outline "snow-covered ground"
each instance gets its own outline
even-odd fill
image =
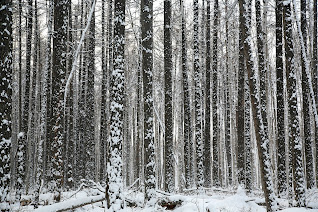
[[[176,195],[165,194],[158,191],[158,200],[167,199],[170,201],[179,201],[182,203],[172,210],[176,212],[266,212],[265,206],[260,206],[264,204],[264,199],[255,193],[253,194],[246,195],[243,189],[238,189],[235,193],[217,189],[219,190],[210,190],[202,192],[192,191],[185,195],[176,194]],[[96,189],[83,189],[79,191],[67,192],[63,193],[63,202],[53,204],[53,194],[49,193],[43,194],[40,197],[40,202],[41,206],[37,209],[30,205],[28,206],[19,206],[19,204],[11,205],[12,211],[30,211],[45,212],[58,211],[64,208],[70,208],[74,205],[85,204],[93,201],[97,201],[103,198],[104,194],[100,191]],[[308,206],[311,208],[288,208],[288,201],[283,199],[278,199],[280,211],[285,212],[318,212],[318,190],[307,191]],[[148,207],[143,205],[143,194],[130,191],[126,191],[125,196],[129,201],[137,204],[139,206],[133,207],[125,206],[124,212],[142,212],[163,211],[167,211],[166,209],[158,205],[154,207]],[[98,212],[105,212],[105,201],[100,201],[95,203],[86,205],[78,208],[72,211],[81,212],[85,211]],[[47,203],[49,205],[42,206]]]

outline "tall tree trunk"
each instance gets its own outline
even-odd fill
[[[193,48],[194,54],[194,70],[195,92],[195,137],[196,145],[195,143],[196,148],[197,166],[197,187],[202,189],[203,185],[203,146],[201,128],[202,119],[201,106],[201,85],[200,87],[201,80],[199,54],[199,19],[198,21],[199,15],[199,9],[198,0],[194,0],[193,5],[194,18],[193,20],[194,24],[193,25],[194,29],[193,34],[193,40],[194,44]]]
[[[316,104],[317,104],[318,100],[318,64],[317,37],[318,37],[317,30],[318,23],[317,18],[317,0],[314,0],[313,6],[314,12],[313,11],[314,18],[314,22],[313,20],[314,25],[313,30],[313,57],[312,62],[314,77],[314,82],[313,86],[315,91],[316,100]],[[315,127],[315,133],[316,153],[316,185],[318,188],[318,161],[317,157],[318,153],[318,125],[316,122]],[[318,111],[318,104],[317,106],[316,106]]]
[[[142,44],[142,61],[143,83],[144,112],[144,145],[145,157],[144,155],[145,163],[144,161],[145,166],[144,170],[145,180],[145,200],[148,201],[148,204],[152,204],[155,193],[154,189],[156,185],[155,170],[155,148],[154,143],[153,120],[153,79],[153,26],[153,0],[141,0],[141,24],[142,38],[141,36]]]
[[[105,148],[105,144],[107,141],[107,120],[106,111],[107,103],[106,105],[107,95],[107,68],[106,45],[105,24],[105,8],[106,0],[102,0],[102,36],[101,51],[102,69],[102,78],[101,99],[101,121],[100,126],[101,124],[100,133],[100,165],[101,163],[99,174],[99,180],[102,181],[105,177],[103,176],[107,174],[105,169],[106,165],[105,160],[105,153],[106,149]]]
[[[206,75],[206,97],[205,118],[205,128],[204,155],[204,186],[206,187],[210,187],[211,185],[211,132],[211,112],[210,108],[211,102],[211,97],[210,93],[211,87],[210,83],[211,75],[211,32],[210,34],[211,28],[211,20],[210,11],[211,1],[207,0],[206,23],[206,38],[205,36],[206,42]]]
[[[185,184],[186,188],[190,188],[193,184],[193,174],[192,176],[193,168],[192,164],[193,159],[192,148],[193,147],[192,138],[191,118],[190,101],[188,71],[187,57],[186,34],[186,24],[184,8],[184,1],[180,0],[180,2],[182,13],[182,21],[181,25],[182,35],[182,51],[181,55],[182,65],[183,89],[184,97],[183,107],[184,119],[184,155],[185,177]]]
[[[245,186],[245,174],[244,151],[244,125],[245,127],[244,118],[244,72],[245,68],[244,47],[244,43],[246,39],[243,34],[243,29],[245,26],[245,17],[241,14],[239,18],[240,23],[239,28],[240,28],[239,33],[239,51],[238,84],[238,103],[236,113],[236,118],[237,140],[237,171],[238,183],[240,184],[244,184]],[[244,12],[240,11],[240,14]]]
[[[296,205],[300,207],[305,205],[305,197],[303,169],[302,166],[303,165],[302,158],[302,143],[300,139],[300,135],[299,116],[298,114],[296,82],[297,82],[296,69],[294,62],[293,38],[292,37],[292,21],[291,5],[287,3],[284,7],[284,29],[285,35],[284,39],[285,43],[286,70],[287,80],[288,101],[289,121],[289,167],[292,167],[289,171],[289,193],[291,189],[291,182],[293,182],[295,195],[296,199]]]
[[[303,37],[304,47],[305,48],[301,48],[302,55],[301,59],[302,77],[302,95],[303,99],[302,103],[303,109],[304,134],[305,154],[305,164],[307,188],[312,188],[314,185],[314,179],[313,160],[312,145],[311,132],[311,128],[310,113],[309,109],[310,105],[310,100],[309,81],[306,72],[306,58],[303,56],[307,55],[307,31],[306,27],[307,23],[306,16],[306,0],[301,0],[301,32]]]
[[[63,125],[64,115],[64,86],[65,76],[67,69],[66,63],[67,57],[66,58],[67,45],[68,19],[69,0],[54,0],[54,29],[55,35],[53,38],[53,62],[52,79],[52,102],[51,104],[53,108],[52,117],[54,121],[54,125],[52,127],[52,132],[53,140],[51,141],[52,145],[52,153],[51,157],[52,163],[52,175],[55,187],[54,189],[57,193],[54,198],[56,201],[60,201],[63,182],[63,168],[64,160],[63,156],[65,149],[63,148],[65,140]]]
[[[117,211],[124,207],[123,194],[123,179],[122,168],[123,164],[122,159],[123,133],[123,123],[124,119],[123,115],[124,93],[125,76],[124,72],[125,68],[124,54],[125,26],[125,0],[115,0],[114,37],[113,44],[114,48],[113,57],[113,66],[110,84],[111,112],[110,127],[109,152],[110,150],[108,172],[109,172],[106,191],[110,201],[108,207],[113,211]]]
[[[251,21],[251,17],[249,14],[250,6],[250,2],[240,0],[239,3],[240,15],[240,19],[245,23],[242,29],[242,36],[245,37],[247,42],[244,42],[244,56],[246,63],[246,69],[248,74],[249,82],[249,86],[251,93],[251,104],[254,123],[255,134],[257,143],[259,161],[260,165],[262,186],[264,193],[267,211],[276,211],[277,205],[273,188],[270,166],[269,147],[269,142],[267,129],[264,125],[263,118],[263,114],[266,118],[266,111],[262,110],[261,93],[257,84],[257,72],[252,67],[251,53],[252,53],[250,45],[251,45],[248,40],[250,25]]]
[[[11,126],[12,121],[11,117],[12,111],[12,65],[13,53],[12,55],[13,47],[12,24],[12,2],[9,0],[5,0],[0,2],[0,34],[1,32],[0,41],[1,44],[0,49],[0,88],[2,92],[0,96],[0,116],[1,120],[0,125],[0,191],[0,199],[1,203],[0,210],[3,211],[10,211],[9,200],[8,195],[10,188],[10,161],[11,139],[12,135]]]
[[[165,0],[164,3],[164,62],[165,96],[165,131],[164,136],[165,134],[164,152],[165,156],[164,157],[165,165],[164,169],[165,175],[165,179],[164,190],[168,192],[173,192],[175,188],[174,187],[174,171],[173,160],[174,162],[173,155],[174,150],[173,139],[173,121],[172,98],[172,51],[171,28],[171,0]]]
[[[229,17],[226,17],[226,69],[226,84],[225,88],[226,102],[225,123],[225,144],[226,152],[227,172],[227,185],[230,186],[232,185],[232,160],[231,135],[231,102],[230,97],[232,84],[232,80],[230,76],[231,71],[229,69],[229,56],[229,43],[230,45],[229,38]],[[226,2],[225,5],[225,14],[229,13],[228,12],[228,2]]]
[[[284,104],[284,88],[283,81],[284,77],[283,64],[283,42],[282,38],[283,38],[282,24],[283,20],[282,16],[283,8],[283,0],[277,0],[276,3],[276,7],[275,11],[276,15],[276,69],[277,83],[276,81],[277,87],[277,123],[277,161],[278,195],[284,194],[287,190],[286,164],[285,137]]]
[[[218,56],[217,52],[218,48],[218,29],[219,15],[218,0],[215,0],[214,5],[214,12],[213,45],[213,53],[212,74],[213,81],[212,92],[212,103],[213,125],[213,138],[212,143],[213,153],[213,157],[212,161],[213,161],[212,167],[213,183],[214,186],[220,186],[220,177],[219,156],[219,143],[218,145],[219,140],[218,138],[219,128],[218,117],[217,106],[218,96],[217,98],[218,88],[218,72],[217,68],[218,62]]]

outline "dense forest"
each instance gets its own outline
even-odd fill
[[[188,195],[208,194],[222,192],[229,194],[241,189],[249,196],[259,194],[262,198],[262,207],[271,212],[290,207],[318,208],[318,123],[317,0],[106,0],[0,0],[0,201],[0,211],[23,211],[23,207],[41,208],[45,211],[75,210],[75,208],[101,201],[109,211],[118,211],[132,207],[167,208],[182,204],[183,199],[166,198],[173,194]],[[65,201],[67,195],[85,188],[93,189],[100,195],[65,209],[44,209],[43,195],[52,194],[51,206]],[[136,199],[128,197],[133,192],[142,195],[141,205]],[[214,211],[207,206],[203,211]],[[165,196],[165,201],[159,200],[159,196]],[[287,201],[287,205],[282,204],[282,199]]]

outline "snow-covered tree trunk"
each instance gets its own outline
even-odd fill
[[[64,95],[65,77],[67,69],[66,57],[67,45],[68,19],[69,0],[54,0],[54,25],[53,46],[53,55],[52,86],[52,102],[51,104],[53,108],[52,115],[52,119],[54,120],[54,124],[52,127],[52,134],[53,140],[51,141],[52,149],[51,162],[52,160],[52,172],[53,188],[56,193],[54,197],[56,201],[60,201],[63,182],[63,168],[64,160],[63,156],[65,149],[63,148],[65,140],[64,133],[63,125],[64,115]]]
[[[244,73],[245,77],[244,94],[245,101],[244,108],[244,126],[244,163],[245,185],[246,190],[250,192],[252,188],[252,169],[251,171],[252,165],[252,157],[251,136],[251,130],[250,123],[251,125],[250,116],[250,95],[249,84],[247,76],[247,73]]]
[[[106,73],[108,69],[107,70],[106,41],[106,37],[105,30],[106,32],[105,15],[105,10],[106,0],[102,0],[102,26],[101,31],[102,29],[101,54],[101,60],[102,76],[101,101],[101,121],[100,126],[101,124],[100,133],[100,161],[99,180],[101,181],[106,178],[105,177],[106,173],[104,172],[106,171],[104,167],[106,167],[105,159],[106,159],[105,155],[107,139],[107,117],[106,113],[107,105],[107,81],[107,77],[110,75]]]
[[[165,137],[164,148],[164,162],[165,166],[164,167],[165,178],[164,190],[168,192],[174,191],[174,164],[173,149],[174,151],[173,144],[173,121],[172,98],[172,51],[171,28],[171,0],[165,0],[164,3],[164,61],[165,95],[165,126],[164,133]]]
[[[245,68],[244,49],[244,43],[246,39],[245,34],[243,34],[243,29],[245,26],[245,17],[241,14],[239,18],[240,23],[239,28],[240,28],[239,33],[239,53],[238,76],[238,92],[237,90],[238,96],[238,102],[236,112],[236,118],[237,140],[237,173],[238,183],[241,184],[245,184],[245,174],[244,151],[244,120],[245,122],[244,115],[244,72]],[[240,14],[244,12],[240,11]]]
[[[144,109],[144,161],[145,169],[144,167],[145,187],[145,202],[146,200],[150,206],[154,204],[156,182],[155,173],[155,148],[153,126],[153,116],[154,112],[153,110],[154,106],[153,101],[153,39],[153,0],[141,0],[141,24],[142,56],[143,87]]]
[[[110,111],[111,115],[110,120],[109,154],[107,171],[108,175],[106,193],[107,198],[109,198],[109,203],[108,207],[113,211],[117,211],[123,208],[124,204],[123,197],[123,175],[122,170],[123,164],[122,160],[123,132],[123,126],[124,116],[123,112],[124,100],[124,94],[125,76],[124,72],[125,68],[124,52],[125,40],[125,0],[115,0],[114,15],[114,19],[113,58],[113,64],[110,82],[110,101],[111,99]]]
[[[206,44],[205,62],[206,74],[206,83],[205,81],[206,87],[206,96],[205,117],[205,123],[204,148],[204,186],[206,187],[210,187],[211,185],[211,130],[211,108],[210,110],[211,102],[211,96],[210,92],[211,88],[211,81],[210,83],[211,75],[211,25],[211,17],[210,12],[211,1],[207,0],[206,15],[206,34],[205,38]]]
[[[240,16],[243,16],[241,20],[243,20],[245,25],[242,30],[243,37],[247,38],[245,43],[244,41],[244,56],[246,63],[245,63],[249,81],[249,86],[251,94],[251,103],[254,125],[254,127],[257,144],[259,161],[260,165],[262,186],[264,193],[267,211],[276,211],[277,205],[275,197],[270,167],[271,163],[269,153],[269,141],[268,136],[267,127],[264,126],[266,122],[263,122],[263,114],[266,118],[266,109],[265,112],[262,108],[262,97],[260,89],[266,89],[264,88],[260,88],[257,84],[257,80],[258,76],[257,71],[252,66],[252,55],[251,44],[248,36],[250,36],[250,27],[251,19],[249,14],[250,6],[246,1],[240,0],[239,2]]]
[[[45,59],[45,65],[42,73],[41,94],[42,92],[41,99],[41,110],[40,117],[41,121],[40,126],[40,137],[38,147],[37,171],[36,175],[35,184],[36,188],[35,189],[35,208],[37,205],[39,200],[41,185],[44,180],[45,176],[45,172],[47,171],[46,160],[47,153],[48,149],[47,148],[49,139],[47,137],[47,130],[48,132],[47,124],[48,122],[47,117],[48,99],[47,95],[48,89],[48,81],[51,63],[51,55],[52,57],[51,51],[52,31],[53,1],[51,0],[48,3],[48,8],[47,25],[48,29],[45,53],[46,54]]]
[[[10,162],[11,140],[12,134],[11,129],[12,99],[12,53],[13,47],[12,24],[12,2],[9,0],[5,0],[0,2],[0,41],[0,84],[1,93],[0,98],[0,120],[1,118],[0,127],[0,203],[0,211],[10,211],[9,202],[10,179]]]
[[[317,103],[318,101],[318,53],[317,48],[318,50],[317,41],[318,34],[317,29],[318,25],[317,16],[317,9],[318,5],[317,4],[317,0],[314,0],[313,7],[314,13],[313,11],[314,18],[314,22],[313,20],[314,25],[313,30],[313,54],[312,63],[314,76],[313,85],[315,91],[316,101],[316,105]],[[316,154],[316,165],[315,163],[316,169],[316,185],[318,188],[318,161],[317,157],[318,153],[318,125],[316,122],[315,125],[315,134]],[[318,106],[317,104],[316,106],[316,107],[318,111]]]
[[[219,11],[218,0],[214,0],[214,12],[213,35],[213,50],[212,61],[213,59],[212,66],[212,77],[213,81],[212,92],[212,112],[213,126],[212,147],[213,151],[212,164],[212,169],[213,185],[216,186],[220,186],[220,178],[219,155],[219,141],[218,137],[219,129],[218,115],[217,106],[218,96],[217,98],[218,88],[218,72],[217,68],[218,62],[218,31],[219,15]]]
[[[302,102],[304,130],[304,134],[305,156],[305,164],[307,188],[313,188],[314,184],[313,159],[312,146],[311,123],[310,118],[311,115],[309,110],[310,104],[310,100],[309,81],[306,72],[306,58],[303,56],[307,55],[307,29],[306,24],[307,26],[306,13],[306,0],[301,0],[301,31],[303,38],[304,45],[301,49],[301,58],[302,80]]]
[[[192,186],[193,182],[192,171],[193,169],[192,164],[193,158],[192,149],[193,145],[192,140],[191,115],[190,106],[189,85],[187,60],[186,31],[186,19],[184,9],[184,1],[180,0],[180,4],[182,16],[181,27],[181,35],[182,39],[181,43],[182,47],[181,54],[182,67],[183,87],[183,110],[184,116],[183,114],[184,121],[183,119],[184,125],[183,131],[184,141],[184,160],[185,174],[184,172],[185,180],[185,187],[188,188]]]
[[[283,0],[277,0],[276,3],[276,7],[275,11],[276,15],[276,73],[277,79],[276,83],[277,89],[277,144],[277,163],[278,195],[284,194],[287,190],[286,164],[285,136],[285,128],[284,113],[285,115],[284,106],[284,86],[283,79],[284,81],[283,58],[283,42],[282,38],[283,38],[282,24],[283,20],[282,16],[283,8]]]
[[[87,13],[92,12],[91,20],[86,20],[91,22],[89,24],[89,29],[87,35],[87,60],[85,65],[87,66],[86,90],[85,97],[85,118],[86,118],[84,126],[85,142],[86,153],[87,152],[85,165],[86,169],[86,179],[95,179],[94,174],[96,170],[95,157],[97,157],[95,150],[94,128],[95,124],[95,116],[94,111],[95,107],[94,94],[94,87],[95,65],[95,8],[92,10],[89,9],[93,6],[95,0],[91,0],[88,4]]]
[[[226,100],[225,127],[225,142],[227,169],[227,175],[226,179],[227,179],[226,185],[231,186],[233,181],[232,174],[232,161],[231,134],[231,106],[232,100],[230,99],[232,83],[230,67],[231,67],[229,63],[230,61],[230,48],[229,43],[230,45],[229,26],[229,17],[226,17],[225,21],[226,21],[226,52],[226,78],[225,95]],[[228,10],[228,2],[226,2],[225,5],[225,13],[227,16]]]
[[[292,21],[291,4],[291,0],[288,4],[284,4],[284,29],[285,35],[284,39],[285,43],[286,70],[287,80],[288,104],[289,118],[289,167],[291,167],[289,170],[289,193],[291,193],[291,187],[293,182],[294,194],[295,192],[296,205],[300,207],[305,205],[305,198],[304,177],[302,155],[302,142],[300,136],[299,116],[298,112],[296,83],[297,79],[295,63],[294,58],[294,51],[292,33]]]
[[[194,18],[193,21],[194,22],[193,27],[194,27],[193,32],[193,43],[194,59],[193,57],[194,65],[193,63],[194,69],[195,94],[195,139],[196,145],[195,143],[196,148],[197,180],[197,187],[202,189],[203,185],[203,176],[203,145],[201,129],[202,120],[201,103],[201,84],[200,86],[201,81],[199,51],[199,9],[198,0],[194,0],[193,5]]]

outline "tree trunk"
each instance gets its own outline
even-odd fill
[[[9,200],[8,194],[10,189],[10,160],[11,140],[12,134],[11,127],[12,119],[11,121],[12,107],[12,55],[13,47],[12,24],[12,2],[9,0],[5,0],[0,2],[0,23],[2,23],[0,26],[0,33],[1,31],[0,41],[1,45],[0,50],[0,88],[2,92],[0,96],[0,116],[1,120],[0,125],[0,168],[0,191],[1,189],[0,198],[1,203],[0,210],[3,211],[10,211]]]
[[[110,129],[109,148],[110,154],[108,159],[109,165],[107,172],[109,172],[106,191],[110,201],[108,207],[112,209],[110,210],[117,211],[124,208],[123,193],[123,177],[122,168],[123,164],[122,159],[123,134],[124,134],[123,130],[124,114],[123,110],[124,100],[124,92],[125,76],[124,72],[125,68],[124,54],[125,28],[125,0],[115,0],[114,37],[113,44],[114,48],[113,57],[113,66],[110,84],[110,93],[111,105],[110,110],[111,114],[110,125]]]
[[[66,63],[67,57],[66,58],[67,46],[68,18],[69,0],[54,0],[54,32],[56,33],[53,39],[53,62],[52,79],[52,103],[53,113],[52,119],[54,120],[54,124],[52,130],[53,141],[51,141],[52,145],[52,153],[51,157],[52,163],[52,169],[53,179],[55,186],[54,190],[59,193],[55,195],[54,199],[59,202],[61,197],[61,193],[63,182],[63,168],[64,160],[63,155],[65,150],[64,147],[65,138],[63,126],[64,114],[64,91],[63,87],[64,87],[65,76],[67,69]]]
[[[284,36],[285,44],[286,69],[287,81],[288,102],[289,120],[289,167],[292,167],[289,171],[289,193],[291,189],[291,184],[293,181],[295,195],[296,199],[296,204],[299,208],[305,205],[304,179],[302,165],[303,165],[302,158],[302,143],[300,139],[300,133],[299,118],[297,106],[297,96],[296,83],[297,79],[296,72],[296,68],[294,62],[294,56],[292,32],[292,21],[291,4],[284,5],[284,26],[285,38]]]
[[[212,139],[213,156],[212,160],[213,162],[212,166],[213,184],[215,186],[220,186],[220,177],[219,156],[219,141],[218,137],[219,129],[218,117],[217,106],[218,96],[217,98],[218,88],[218,69],[217,71],[218,59],[217,61],[218,56],[217,52],[218,48],[218,29],[219,15],[218,0],[215,0],[214,5],[214,16],[213,43],[213,56],[212,71],[213,77],[212,75],[213,80],[212,93],[212,99],[213,133],[213,141]]]
[[[244,24],[242,31],[242,36],[245,37],[248,42],[244,42],[244,56],[246,63],[246,69],[248,74],[249,82],[249,86],[251,93],[251,103],[254,125],[255,133],[257,144],[259,161],[260,165],[262,186],[264,193],[267,211],[276,211],[277,205],[273,188],[270,166],[269,147],[269,142],[267,129],[264,125],[263,118],[263,114],[266,118],[266,111],[262,110],[263,105],[262,104],[261,93],[260,89],[257,84],[257,75],[256,71],[252,67],[251,53],[252,53],[249,41],[247,36],[250,36],[249,32],[251,20],[250,11],[250,3],[242,0],[239,0],[240,17]]]
[[[152,204],[155,193],[154,189],[156,185],[155,170],[155,152],[153,126],[153,106],[154,108],[153,99],[153,52],[153,0],[141,0],[141,27],[142,35],[141,39],[142,41],[142,61],[143,83],[144,112],[144,148],[145,154],[144,158],[145,162],[144,174],[145,178],[145,201],[148,201],[148,204]]]
[[[173,155],[174,150],[173,139],[173,121],[172,98],[172,52],[171,29],[171,0],[165,0],[164,3],[164,61],[165,95],[165,131],[164,136],[165,134],[164,152],[165,156],[164,157],[164,162],[165,166],[164,169],[165,175],[165,179],[164,190],[168,192],[173,192],[175,188],[174,187],[174,165],[173,167],[174,161]]]
[[[284,105],[284,87],[283,82],[284,78],[283,63],[283,42],[282,37],[283,33],[282,29],[282,23],[283,19],[282,17],[283,1],[279,0],[276,3],[276,7],[275,11],[276,15],[276,69],[277,83],[276,81],[277,89],[277,147],[277,161],[278,195],[284,194],[287,190],[286,164],[285,136]]]

